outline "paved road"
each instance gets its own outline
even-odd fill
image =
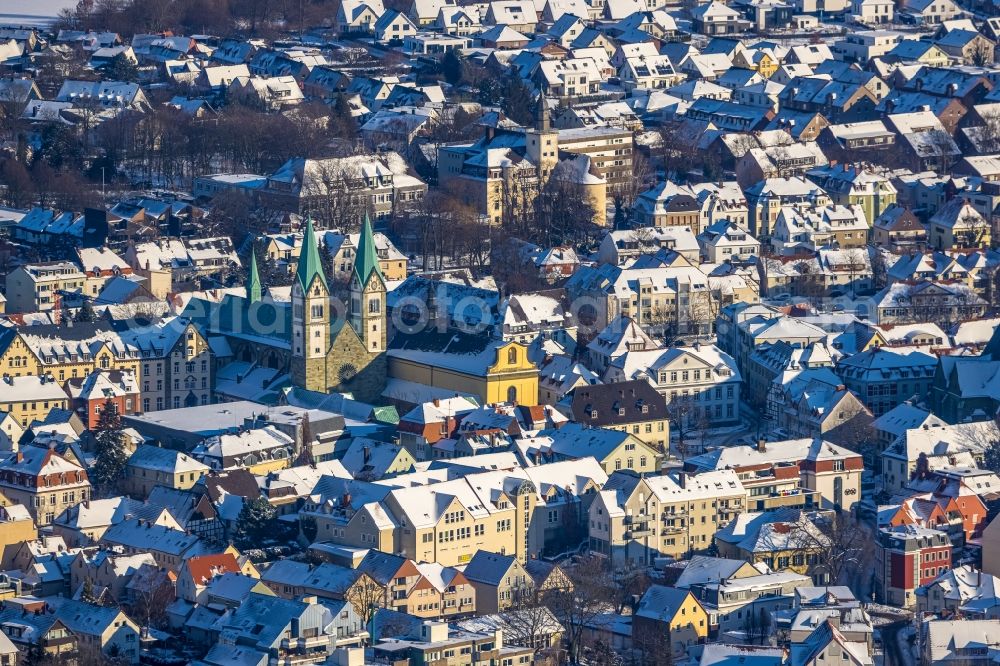
[[[884,626],[879,629],[881,637],[884,656],[884,666],[913,666],[910,651],[900,644],[905,642],[905,634],[903,630],[909,625],[909,621],[899,621]]]

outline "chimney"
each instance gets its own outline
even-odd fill
[[[433,405],[436,407],[440,407],[440,399],[436,398],[434,399],[433,400]]]
[[[349,491],[345,491],[342,497],[341,503],[342,507],[346,507],[350,506],[351,500],[351,495]]]
[[[679,470],[677,479],[679,487],[685,490],[686,486],[686,479],[687,475],[684,470]]]
[[[766,450],[766,440],[762,439],[760,439],[757,443],[757,451],[762,453],[767,451]]]
[[[363,448],[363,460],[366,465],[370,463],[371,457],[371,449],[369,445],[365,445]]]

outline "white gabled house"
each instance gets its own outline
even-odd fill
[[[358,33],[373,34],[375,24],[385,11],[382,0],[343,0],[338,9],[336,19],[337,30],[341,33]]]
[[[394,10],[388,10],[377,20],[374,26],[374,33],[376,41],[384,43],[397,43],[408,37],[415,35],[417,32],[417,28],[414,24],[406,15]]]

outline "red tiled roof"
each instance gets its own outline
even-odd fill
[[[225,573],[240,573],[241,569],[234,555],[229,553],[216,554],[194,557],[187,560],[188,569],[196,585],[205,584],[216,576]]]

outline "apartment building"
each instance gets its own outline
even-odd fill
[[[670,646],[673,658],[681,659],[692,646],[703,643],[708,636],[709,628],[709,619],[705,610],[690,591],[661,585],[652,585],[642,596],[633,616],[633,645],[658,645],[657,640],[667,631],[670,636]]]
[[[562,461],[595,459],[607,474],[620,470],[631,470],[637,473],[654,473],[659,470],[662,451],[658,444],[648,444],[632,433],[610,428],[591,427],[583,423],[571,422],[557,428],[540,431],[535,437],[517,439],[515,444],[522,458],[538,463],[545,460],[558,460]],[[651,438],[657,435],[658,427],[654,430],[651,425]]]
[[[803,349],[814,343],[825,341],[828,334],[823,329],[809,322],[788,316],[780,310],[767,306],[748,303],[736,303],[721,310],[716,321],[717,345],[735,360],[743,381],[743,394],[751,404],[762,406],[765,402],[771,383],[778,371],[769,363],[759,363],[756,358],[758,349],[765,344],[786,343],[791,346]]]
[[[72,407],[80,417],[85,427],[92,429],[98,426],[102,414],[108,403],[112,404],[119,415],[136,414],[140,407],[140,394],[138,380],[134,374],[115,370],[97,371],[82,378],[71,378],[65,383],[64,388],[71,399]]]
[[[697,238],[702,255],[711,263],[722,263],[728,261],[747,261],[750,257],[760,255],[760,244],[749,232],[745,227],[728,220],[721,220],[703,229]]]
[[[769,243],[773,227],[780,211],[785,207],[791,207],[798,210],[810,210],[831,204],[831,200],[828,194],[817,185],[801,177],[769,178],[751,186],[745,191],[750,213],[750,231],[762,243]]]
[[[916,592],[918,588],[930,584],[941,574],[951,570],[952,543],[945,532],[914,525],[906,525],[901,527],[881,528],[877,534],[875,552],[875,594],[881,602],[904,608],[914,608],[917,602]]]
[[[300,513],[306,521],[315,522],[317,539],[340,545],[374,549],[399,554],[419,562],[436,562],[444,566],[466,565],[478,549],[515,556],[521,561],[583,541],[585,510],[608,476],[595,459],[584,458],[508,470],[484,471],[461,465],[461,460],[430,471],[398,476],[394,480],[400,487],[326,477],[319,482]]]
[[[791,254],[804,251],[815,251],[825,246],[835,247],[843,250],[864,249],[868,241],[869,224],[860,205],[854,204],[844,206],[833,204],[816,209],[804,210],[787,207],[781,209],[772,228],[771,244],[774,251],[780,254]]]
[[[210,403],[214,366],[211,349],[206,338],[196,326],[181,318],[168,318],[154,324],[113,331],[103,322],[77,323],[72,327],[40,326],[18,329],[7,329],[0,337],[0,370],[9,376],[49,375],[60,385],[74,378],[84,378],[96,371],[116,370],[137,376],[140,386],[141,412]]]
[[[577,271],[564,286],[572,298],[590,297],[598,316],[598,325],[605,325],[620,315],[633,318],[639,325],[684,335],[703,335],[709,332],[719,311],[728,304],[737,301],[758,302],[758,284],[751,277],[737,272],[709,275],[700,266],[675,253],[661,252],[639,266],[625,268],[605,264],[595,268],[585,267]]]
[[[64,301],[64,293],[72,300],[72,294],[84,294],[88,276],[75,264],[67,261],[27,264],[17,267],[6,275],[6,311],[12,313],[28,313],[58,309]]]
[[[668,405],[682,400],[692,423],[707,422],[714,427],[733,423],[738,420],[742,380],[734,359],[714,345],[696,343],[689,347],[674,347],[662,349],[627,351],[612,362],[604,376],[606,381],[619,382],[630,380],[641,380],[651,384],[663,397]]]
[[[332,255],[330,279],[345,283],[349,282],[355,263],[360,235],[359,233],[347,234],[337,230],[327,230],[320,233],[319,243],[322,250],[328,252]],[[290,272],[295,271],[302,248],[303,235],[300,231],[267,235],[264,256],[270,261],[282,265]],[[378,264],[382,274],[387,281],[398,281],[406,278],[408,261],[406,255],[399,251],[384,233],[373,233]]]
[[[450,632],[448,623],[427,621],[420,626],[418,636],[388,639],[375,643],[372,649],[376,663],[399,663],[421,664],[440,663],[452,666],[488,666],[492,664],[503,664],[507,666],[534,666],[536,659],[534,648],[506,646],[503,641],[503,632],[499,629],[492,633],[484,633],[461,631]]]
[[[644,226],[631,230],[609,230],[602,240],[598,252],[599,259],[603,263],[622,266],[644,254],[655,254],[662,250],[669,250],[677,253],[691,261],[698,261],[700,249],[697,238],[691,227],[677,226]],[[633,210],[642,203],[641,194]],[[650,223],[647,218],[643,223]]]
[[[37,539],[38,533],[32,517],[24,506],[13,504],[0,506],[0,566],[7,570],[14,568],[14,558],[23,543]]]
[[[26,446],[0,460],[0,492],[8,502],[19,504],[25,507],[39,527],[48,525],[65,510],[89,499],[91,495],[91,487],[85,470],[80,466],[61,456],[52,449],[33,446]]]
[[[645,379],[623,380],[612,383],[578,387],[574,390],[567,411],[574,421],[593,427],[605,428],[627,432],[658,450],[662,450],[669,441],[669,427],[666,401]]]
[[[881,453],[881,471],[883,488],[890,493],[897,493],[906,487],[917,471],[919,465],[923,465],[928,472],[957,464],[976,468],[983,457],[985,442],[995,441],[1000,434],[996,423],[992,421],[969,422],[952,425],[930,421],[907,429],[895,438]]]
[[[746,625],[746,620],[753,615],[759,616],[762,610],[768,612],[787,610],[794,607],[796,589],[812,586],[811,577],[791,571],[755,574],[745,569],[730,577],[695,583],[690,588],[695,597],[708,614],[712,635],[727,631],[742,630]]]
[[[590,550],[608,556],[617,566],[629,562],[642,565],[653,564],[657,557],[683,558],[691,553],[709,549],[715,532],[737,515],[747,510],[747,492],[736,473],[729,469],[694,476],[683,472],[677,475],[641,476],[621,471],[613,474],[596,497],[589,510]]]
[[[184,490],[191,488],[203,476],[211,470],[208,466],[182,451],[147,445],[140,445],[130,457],[127,464],[123,481],[123,489],[134,497],[146,499],[155,486]]]
[[[418,563],[401,556],[370,549],[357,567],[358,571],[364,572],[384,589],[384,607],[424,618],[455,617],[477,612],[476,589],[464,572],[452,567],[446,567],[436,563]]]
[[[243,430],[237,433],[215,435],[206,439],[192,450],[191,455],[210,468],[217,471],[240,468],[246,469],[254,474],[262,475],[288,467],[296,454],[297,450],[295,439],[275,427],[268,425],[263,427]]]
[[[875,417],[880,416],[904,402],[913,398],[922,399],[930,393],[938,362],[934,355],[913,347],[878,347],[838,359],[835,372],[844,379],[844,384],[862,400]]]
[[[643,226],[664,227],[668,232],[672,228],[683,227],[682,222],[688,221],[695,235],[713,225],[724,221],[746,228],[749,223],[749,210],[747,200],[740,185],[735,181],[706,182],[688,185],[678,185],[669,181],[662,181],[652,188],[639,194],[633,207],[633,214],[637,223]],[[690,211],[690,200],[694,200],[700,213],[696,222],[691,222]],[[678,196],[683,197],[677,203],[673,203]]]
[[[479,549],[462,571],[475,590],[476,596],[476,613],[484,614],[503,612],[531,597],[534,587],[534,581],[523,565],[516,557]]]
[[[744,445],[722,448],[688,459],[685,463],[685,469],[694,472],[734,470],[747,492],[750,510],[765,511],[781,507],[810,506],[838,509],[851,509],[861,499],[861,476],[864,465],[862,456],[838,445],[816,438],[804,438],[774,442],[761,441],[754,447]]]
[[[27,428],[32,422],[44,420],[51,409],[66,409],[69,404],[69,396],[49,375],[33,376],[18,376],[4,375],[0,383],[0,411],[6,412],[22,427]]]
[[[900,32],[886,30],[865,30],[847,33],[843,39],[834,43],[833,48],[834,52],[845,60],[860,63],[867,63],[872,57],[881,57],[893,49],[903,39]],[[873,5],[877,4],[882,8],[878,15],[884,23],[891,20],[893,5],[882,0],[869,0]],[[859,4],[866,0],[852,0]],[[870,15],[874,16],[874,6]]]
[[[382,218],[423,198],[427,190],[426,184],[406,171],[405,162],[397,153],[388,153],[384,155],[318,159],[292,158],[267,177],[267,181],[258,191],[261,203],[271,209],[304,215],[311,214],[323,223],[339,222],[339,217],[348,210],[370,210],[375,218]]]
[[[915,283],[895,283],[888,285],[872,297],[876,322],[880,324],[893,325],[929,322],[940,322],[955,323],[978,320],[985,316],[989,308],[989,303],[972,288],[966,284],[955,282],[944,282],[923,281]]]
[[[634,177],[632,169],[633,141],[633,132],[624,129],[611,127],[589,127],[583,128],[560,129],[557,133],[557,148],[561,152],[577,155],[584,155],[588,157],[595,173],[606,180],[609,191],[631,182]]]
[[[897,190],[888,176],[876,172],[872,169],[845,164],[835,165],[814,169],[808,173],[808,177],[822,186],[835,204],[843,206],[860,206],[866,220],[870,222],[876,219],[888,208],[896,204],[897,198]]]

